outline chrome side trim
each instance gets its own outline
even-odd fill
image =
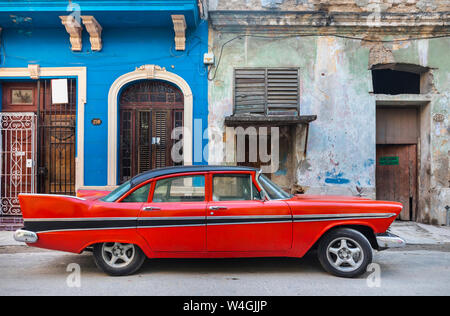
[[[135,217],[118,217],[112,218],[106,217],[103,217],[99,218],[34,218],[24,219],[24,222],[52,222],[65,221],[63,222],[72,221],[100,221],[111,220],[115,221],[126,220],[136,220],[139,218]]]
[[[292,218],[291,215],[252,215],[232,216],[216,216],[212,215],[214,216],[208,216],[208,220],[221,219],[244,219],[257,218],[268,219],[275,218],[290,219]]]
[[[183,225],[156,225],[140,226],[136,228],[160,228],[177,227],[192,227],[203,226],[207,226],[204,224],[187,224]]]
[[[172,221],[181,220],[206,220],[206,216],[186,216],[182,217],[140,217],[136,219],[139,221],[158,220],[174,220]]]
[[[348,213],[344,214],[318,214],[298,215],[294,215],[294,222],[300,222],[321,221],[340,220],[363,219],[374,219],[389,218],[397,215],[394,213]]]
[[[58,232],[77,231],[88,231],[107,230],[112,230],[131,229],[135,229],[138,227],[133,226],[131,227],[115,227],[97,228],[82,228],[64,229],[53,230],[41,231],[37,232],[40,233],[47,233]]]
[[[211,226],[228,225],[237,225],[254,224],[271,224],[288,223],[292,223],[292,221],[291,220],[288,220],[284,221],[278,221],[274,222],[270,221],[262,222],[249,222],[231,223],[207,223],[207,226]]]

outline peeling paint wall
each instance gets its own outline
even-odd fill
[[[383,11],[389,12],[410,13],[416,11],[430,12],[439,11],[444,11],[448,10],[449,5],[447,1],[435,0],[330,0],[326,1],[320,0],[209,0],[209,10],[260,10],[275,9],[285,11],[304,11],[327,10],[335,12],[369,12],[373,11],[374,7],[379,5]]]
[[[361,48],[360,42],[328,37],[315,37],[283,39],[264,39],[248,37],[241,40],[237,40],[227,47],[222,57],[221,66],[209,88],[209,125],[224,130],[223,120],[225,116],[231,115],[233,110],[232,98],[233,76],[233,69],[239,67],[300,67],[300,84],[301,90],[300,111],[302,115],[317,115],[318,119],[310,125],[307,157],[300,164],[296,173],[297,177],[296,181],[299,185],[308,187],[308,193],[357,194],[357,187],[362,188],[366,196],[374,197],[375,191],[374,165],[375,159],[375,101],[368,93],[371,89],[371,74],[367,67],[369,48]],[[214,157],[216,153],[223,150],[223,145],[220,140],[210,141],[209,148],[210,157]],[[234,36],[216,33],[214,37],[213,47],[217,48]]]
[[[220,65],[214,78],[209,84],[209,126],[224,132],[224,117],[233,114],[233,69],[239,67],[300,67],[300,78],[301,92],[300,109],[301,115],[317,115],[317,120],[310,124],[307,156],[298,160],[295,172],[294,187],[299,186],[309,194],[343,194],[360,195],[375,198],[376,136],[376,97],[372,92],[372,78],[370,68],[378,64],[401,63],[429,67],[430,71],[424,78],[428,103],[420,106],[419,175],[419,221],[437,224],[446,224],[446,206],[450,204],[449,144],[450,62],[448,56],[449,38],[442,38],[380,43],[335,37],[325,33],[314,36],[293,36],[282,39],[283,33],[266,25],[261,30],[265,36],[255,37],[250,36],[258,27],[248,28],[250,22],[255,23],[251,12],[247,12],[240,29],[235,27],[228,33],[226,28],[215,27],[213,14],[210,32],[210,46],[218,58],[224,44]],[[210,0],[210,11],[247,10],[259,13],[274,9],[282,11],[280,21],[287,11],[316,10],[325,8],[330,11],[347,11],[364,12],[372,1],[366,0],[353,1],[263,0]],[[378,2],[386,4],[385,12],[434,12],[448,10],[443,1],[391,1]],[[395,38],[391,35],[383,34],[382,29],[366,31],[355,26],[354,31],[355,37],[385,40]],[[219,155],[225,149],[221,138],[209,141],[209,154],[213,163],[221,163]],[[234,40],[239,33],[246,36]],[[427,28],[425,36],[431,36]]]

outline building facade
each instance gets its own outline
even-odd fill
[[[73,194],[80,189],[108,189],[145,170],[177,164],[205,163],[204,159],[193,160],[193,148],[203,148],[208,142],[200,137],[196,143],[192,134],[195,121],[200,128],[207,126],[207,69],[203,63],[203,55],[208,49],[208,27],[201,2],[193,0],[153,1],[0,1],[1,52],[0,71],[1,111],[1,216],[20,215],[17,198],[19,192],[33,192],[59,194]],[[171,151],[178,141],[184,145],[177,159],[172,159]],[[172,136],[172,130],[177,127],[186,130]]]
[[[238,154],[234,153],[229,157],[227,140],[231,138],[226,129],[242,125],[246,139],[253,133],[244,126],[280,126],[278,158],[278,168],[272,176],[273,180],[293,191],[314,194],[342,194],[400,201],[405,205],[400,219],[436,224],[447,224],[450,205],[449,140],[450,66],[447,50],[450,46],[449,5],[447,1],[423,1],[389,0],[381,1],[337,0],[327,1],[305,0],[252,0],[244,1],[210,0],[208,9],[210,22],[209,43],[217,59],[209,74],[209,127],[216,131],[209,141],[210,161],[236,163]],[[239,150],[239,144],[230,144],[233,149]],[[253,158],[253,164],[265,165]],[[245,147],[246,159],[250,150]]]
[[[449,128],[450,76],[449,45],[449,5],[447,1],[397,0],[277,0],[61,1],[33,1],[0,1],[0,101],[0,167],[1,220],[19,214],[17,195],[24,192],[75,194],[78,189],[110,189],[145,170],[176,164],[240,164],[260,167],[285,189],[294,193],[351,195],[400,201],[405,206],[400,219],[447,225],[450,217]]]

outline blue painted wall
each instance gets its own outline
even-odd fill
[[[199,20],[198,25],[191,26],[186,32],[186,51],[175,51],[173,26],[157,27],[146,26],[142,27],[135,26],[127,27],[104,27],[102,33],[103,49],[99,52],[90,51],[89,34],[83,29],[83,50],[79,52],[72,52],[70,48],[69,36],[62,25],[48,28],[29,27],[25,23],[22,27],[4,28],[1,35],[1,53],[0,67],[25,67],[29,64],[38,64],[42,67],[59,67],[82,66],[87,67],[87,102],[85,106],[85,157],[84,186],[96,186],[107,185],[107,99],[110,86],[119,76],[132,71],[137,67],[146,64],[153,64],[161,66],[183,78],[191,87],[194,98],[194,106],[193,113],[194,119],[201,119],[204,130],[207,126],[207,70],[203,63],[203,55],[207,50],[208,26],[206,21]],[[103,123],[99,126],[93,126],[90,121],[94,118],[100,118]],[[201,147],[206,146],[208,140],[201,140]],[[194,148],[199,145],[194,142]]]

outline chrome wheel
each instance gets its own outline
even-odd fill
[[[329,262],[334,268],[340,271],[345,272],[351,272],[357,270],[362,264],[364,260],[364,252],[361,246],[354,240],[350,238],[345,237],[341,237],[335,239],[329,243],[326,251],[326,255]]]
[[[114,242],[116,243],[103,243],[101,250],[101,252],[104,262],[108,265],[113,268],[122,268],[128,266],[133,260],[136,253],[135,245],[131,244],[125,244]]]

